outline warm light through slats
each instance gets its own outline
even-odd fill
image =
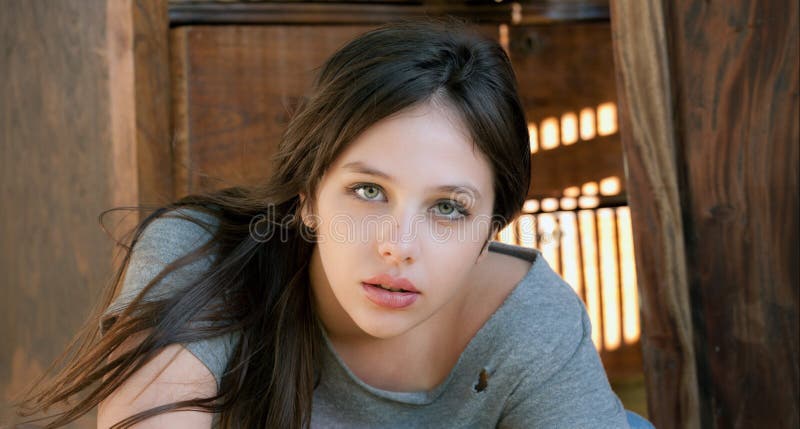
[[[556,271],[560,261],[559,254],[559,244],[556,236],[557,228],[555,216],[551,213],[543,213],[537,216],[538,222],[539,244],[539,248],[549,265]]]
[[[596,242],[595,213],[591,210],[582,210],[578,212],[578,216],[581,239],[581,246],[584,275],[585,303],[589,315],[593,325],[592,334],[592,340],[596,348],[599,350],[602,342],[602,325],[600,308],[599,285],[598,281],[599,275],[597,260],[598,260]]]
[[[533,213],[538,211],[539,209],[539,201],[534,199],[529,199],[524,202],[522,211],[529,213]]]
[[[609,196],[618,195],[621,191],[621,182],[619,178],[615,176],[611,176],[603,179],[600,181],[599,186],[600,194],[605,196]]]
[[[599,198],[594,196],[581,196],[578,200],[578,206],[583,209],[588,209],[597,207],[599,204]]]
[[[580,136],[582,140],[589,140],[593,139],[596,135],[595,120],[595,114],[594,109],[590,108],[585,108],[580,111]]]
[[[520,244],[521,246],[534,248],[537,244],[536,243],[535,216],[529,214],[519,215],[518,222]]]
[[[584,195],[589,196],[593,196],[598,194],[599,188],[597,182],[585,182],[581,187],[581,193]]]
[[[576,186],[570,186],[572,187],[565,188],[562,194],[566,197],[570,197],[575,198],[579,197],[581,192],[580,187]]]
[[[628,207],[572,210],[564,208],[566,198],[562,198],[560,210],[535,214],[522,214],[515,222],[513,232],[508,227],[501,232],[501,241],[539,249],[549,265],[582,297],[593,326],[592,340],[598,351],[615,351],[623,345],[637,344],[641,337],[639,300],[637,286],[630,211]],[[598,197],[582,196],[581,198],[594,198]]]
[[[622,281],[623,304],[622,302],[623,335],[626,344],[635,344],[640,338],[640,323],[639,319],[640,309],[638,293],[633,240],[632,235],[632,226],[629,207],[624,207],[617,208],[618,236],[620,255],[620,266]]]
[[[575,144],[578,140],[578,116],[574,113],[570,112],[565,114],[561,116],[561,138],[562,144],[567,145]]]
[[[530,151],[532,154],[538,152],[538,135],[537,126],[533,123],[529,123],[528,126],[529,135],[530,143]]]
[[[499,241],[508,244],[515,244],[514,224],[512,222],[500,231],[499,236]]]
[[[613,134],[617,131],[617,112],[616,105],[611,102],[605,103],[598,106],[597,113],[598,121],[597,134],[601,136],[605,136]]]
[[[577,208],[578,204],[577,200],[576,198],[568,197],[564,197],[560,199],[560,208],[563,210],[573,210]]]
[[[508,24],[499,24],[498,33],[498,39],[501,46],[506,52],[508,55],[509,51],[509,29]]]
[[[613,350],[619,348],[621,341],[620,301],[619,292],[616,239],[615,233],[616,226],[614,210],[609,208],[597,210],[600,256],[601,283],[603,314],[604,338],[604,347],[609,350]]]
[[[544,198],[541,202],[541,207],[542,211],[548,212],[552,212],[558,210],[559,206],[559,200],[556,198]]]
[[[581,279],[582,268],[579,266],[580,258],[578,252],[579,251],[577,217],[574,211],[562,211],[558,213],[561,236],[560,242],[561,244],[562,276],[572,287],[579,296],[581,296],[583,283]]]
[[[554,118],[547,118],[540,123],[540,141],[541,149],[546,150],[555,148],[559,146],[560,142],[559,128],[558,119]]]

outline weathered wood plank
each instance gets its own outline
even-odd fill
[[[220,1],[202,2],[171,0],[169,11],[170,20],[173,25],[178,25],[305,24],[375,25],[394,20],[449,15],[467,19],[473,22],[494,23],[536,24],[583,20],[608,20],[608,0],[579,0],[552,2],[490,2],[483,4],[472,1],[433,0],[419,1],[390,1],[384,2],[367,0],[344,2],[310,1],[294,2],[279,2],[259,1],[238,2]]]
[[[136,145],[138,169],[138,200],[140,204],[153,205],[162,205],[174,199],[171,148],[172,139],[169,49],[169,25],[167,13],[167,0],[136,0],[129,6],[133,27],[133,44],[131,51],[134,57],[134,97],[136,120]]]
[[[621,139],[626,159],[628,199],[632,217],[639,290],[641,301],[642,346],[650,421],[658,427],[677,428],[700,428],[699,397],[690,301],[687,279],[678,169],[675,153],[676,139],[672,117],[673,99],[670,83],[665,21],[659,2],[645,2],[637,0],[619,0],[611,2],[611,11],[617,79]]]
[[[658,427],[794,427],[798,425],[798,299],[798,139],[798,6],[796,2],[705,1],[645,2],[621,0],[611,3],[621,92],[623,143],[629,166],[629,192],[638,244],[647,240],[647,248],[636,245],[643,302],[644,349],[651,417]],[[658,301],[653,295],[669,280],[684,254],[687,258],[679,280],[688,285],[692,336],[682,334],[682,329],[665,330],[666,337],[654,337],[665,324],[657,316]],[[690,365],[682,356],[692,349],[696,377],[694,389],[682,378],[678,387],[663,375],[687,370],[675,363]],[[637,188],[663,183],[672,195],[666,202],[653,190]],[[662,243],[685,236],[685,250]],[[662,216],[658,208],[671,207],[668,217]],[[655,182],[659,175],[671,180]],[[691,348],[684,342],[691,336]]]
[[[109,180],[112,174],[109,115],[109,71],[107,63],[106,0],[67,0],[55,2],[39,0],[4,3],[0,19],[0,143],[0,200],[0,279],[0,423],[12,425],[17,421],[9,405],[62,351],[68,341],[83,323],[109,274],[112,243],[98,225],[96,217],[112,203],[114,191]],[[93,412],[70,427],[91,429],[96,426]]]
[[[212,27],[193,26],[171,29],[174,46],[173,68],[176,78],[173,114],[177,122],[176,143],[178,196],[195,191],[250,183],[266,179],[270,173],[270,157],[274,153],[291,111],[308,91],[318,67],[339,47],[370,27],[310,26],[246,26]]]
[[[798,99],[798,1],[792,0],[762,2],[746,0],[719,2],[680,0],[669,3],[673,68],[676,77],[677,113],[682,136],[677,154],[685,164],[684,213],[686,228],[689,281],[695,325],[695,347],[704,427],[799,427],[798,406],[800,399],[800,355],[798,351],[798,261],[800,257],[798,246],[798,149],[800,142]]]

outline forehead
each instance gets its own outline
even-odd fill
[[[367,165],[405,183],[433,185],[447,185],[453,183],[470,183],[482,193],[492,184],[491,165],[476,146],[456,115],[448,109],[434,104],[423,104],[401,112],[375,123],[355,139],[340,155],[330,168],[331,175],[354,174],[360,168],[352,168],[355,164]]]

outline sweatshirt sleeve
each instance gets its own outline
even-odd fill
[[[206,243],[211,237],[211,232],[204,227],[188,220],[175,217],[169,213],[155,219],[143,230],[132,251],[119,294],[105,310],[101,319],[101,334],[105,332],[118,314],[125,309],[147,284],[169,264]],[[213,256],[211,255],[194,261],[171,272],[149,290],[142,299],[149,301],[163,299],[180,292],[205,273],[213,262]],[[210,369],[219,385],[229,357],[232,353],[238,337],[229,334],[183,345]],[[213,226],[216,220],[211,215],[193,210],[179,209],[181,214],[189,216],[208,226]]]
[[[579,341],[577,345],[564,361],[554,363],[555,371],[549,374],[542,381],[541,372],[534,370],[525,371],[521,376],[520,381],[509,397],[497,427],[505,429],[528,428],[570,428],[623,429],[629,428],[624,407],[611,388],[597,351],[591,338],[591,322],[581,301],[583,335],[578,334]]]

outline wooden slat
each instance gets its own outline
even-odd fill
[[[171,0],[169,14],[172,25],[267,24],[306,24],[375,25],[394,20],[435,16],[451,15],[479,23],[493,23],[536,24],[585,20],[608,20],[608,0],[576,0],[565,2],[540,1],[530,2],[487,2],[483,4],[471,1],[454,1],[434,0],[410,2],[375,2],[371,1],[349,2],[304,1],[300,2],[246,2],[210,1],[200,2]]]
[[[188,66],[187,51],[187,29],[170,30],[169,36],[170,50],[171,89],[172,101],[171,107],[172,129],[172,159],[173,195],[179,197],[189,193],[189,172],[191,167],[189,149],[189,119],[188,108],[189,104],[187,70]]]
[[[612,24],[619,97],[619,111],[621,139],[627,163],[627,190],[632,219],[639,292],[641,299],[642,348],[650,420],[658,427],[700,428],[700,409],[694,339],[686,267],[682,217],[675,152],[675,133],[672,118],[673,98],[670,86],[668,53],[666,49],[665,19],[660,2],[645,2],[637,0],[618,0],[611,3]]]
[[[133,25],[133,43],[130,49],[134,57],[134,81],[135,89],[133,101],[135,105],[136,149],[138,169],[138,203],[148,205],[162,205],[174,199],[173,185],[171,142],[171,109],[169,50],[169,25],[167,13],[167,0],[135,0],[130,4],[128,13]]]

